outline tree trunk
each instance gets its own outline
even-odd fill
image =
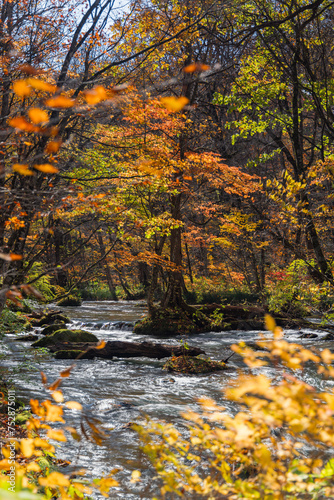
[[[107,282],[110,292],[112,299],[113,300],[117,301],[118,299],[116,294],[116,290],[113,282],[111,272],[106,258],[104,257],[103,263],[104,261],[105,274]],[[100,232],[97,232],[97,236],[100,249],[101,257],[105,256],[106,253],[102,235]]]
[[[180,226],[171,230],[170,243],[170,261],[173,266],[173,270],[169,271],[167,289],[165,294],[161,302],[161,306],[163,309],[170,308],[172,309],[177,308],[192,311],[192,308],[185,303],[182,293],[183,289],[182,260],[182,251],[181,218],[180,210],[182,194],[178,193],[177,195],[171,195],[171,207],[172,205],[171,215],[173,219],[180,222]]]
[[[176,345],[172,345],[147,342],[136,343],[132,342],[112,341],[108,341],[103,349],[96,349],[90,344],[69,343],[63,344],[61,343],[48,347],[53,352],[77,350],[86,351],[85,354],[79,357],[86,359],[92,359],[96,357],[107,359],[111,359],[115,356],[124,358],[139,357],[146,357],[160,359],[173,356],[179,356],[183,355],[194,356],[205,353],[202,349],[194,347],[189,347],[185,350],[184,346]],[[66,358],[66,352],[62,355]],[[61,355],[55,357],[61,357]]]

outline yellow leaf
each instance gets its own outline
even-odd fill
[[[3,447],[1,450],[2,455],[6,458],[9,458],[10,456],[10,452],[9,447]]]
[[[69,401],[65,403],[65,406],[70,409],[81,410],[82,410],[82,405],[79,403],[75,401]]]
[[[34,125],[26,120],[23,116],[19,116],[21,117],[16,117],[11,119],[8,121],[9,125],[20,130],[22,130],[28,132],[38,132],[39,128]]]
[[[200,63],[192,63],[184,68],[183,71],[186,73],[192,73],[196,71],[206,71],[210,69],[210,66]]]
[[[60,403],[64,401],[64,399],[63,395],[61,391],[55,391],[51,393],[52,397],[56,402]]]
[[[22,255],[18,254],[11,253],[9,254],[12,261],[15,261],[22,260]]]
[[[2,259],[6,261],[15,261],[20,260],[22,259],[22,255],[12,253],[10,254],[4,254],[0,252],[0,259]]]
[[[44,448],[50,450],[54,450],[54,448],[49,442],[44,439],[38,437],[34,439],[34,443],[36,447]]]
[[[34,78],[28,78],[27,82],[28,82],[30,86],[37,90],[39,90],[49,92],[55,92],[57,89],[57,87],[44,81]]]
[[[72,482],[72,486],[77,490],[78,490],[83,493],[85,493],[89,495],[91,495],[92,491],[92,489],[81,483],[76,482]],[[80,498],[77,494],[76,497],[76,498]],[[87,498],[85,495],[83,498]]]
[[[44,372],[40,372],[41,374],[42,381],[43,385],[46,385],[47,383],[47,378]]]
[[[50,153],[56,153],[60,149],[62,142],[60,141],[52,141],[48,143],[45,149],[45,152]]]
[[[189,99],[183,96],[182,96],[178,98],[172,96],[170,97],[165,97],[160,99],[161,104],[170,111],[175,112],[181,111],[189,102]]]
[[[27,465],[26,470],[29,472],[39,472],[41,469],[39,465],[35,462],[31,462]]]
[[[49,121],[49,117],[47,112],[46,111],[39,108],[30,108],[28,111],[28,115],[31,121],[36,124],[43,123],[45,123]]]
[[[74,100],[64,96],[58,96],[48,99],[45,103],[46,105],[50,107],[59,108],[68,108],[72,107],[75,103],[75,101]]]
[[[63,409],[60,407],[52,404],[50,401],[47,400],[42,403],[42,406],[44,406],[46,410],[46,420],[51,421],[59,421],[64,422],[63,418],[62,417],[63,413]]]
[[[273,317],[267,314],[265,316],[265,326],[268,331],[270,331],[274,332],[274,331],[276,327],[276,323]]]
[[[67,440],[67,438],[65,436],[63,431],[62,430],[58,430],[50,429],[47,434],[47,437],[54,440],[64,442],[68,441]]]
[[[31,91],[31,89],[27,83],[26,80],[18,80],[13,83],[13,92],[21,97],[25,97],[30,95]]]
[[[274,333],[274,337],[275,339],[279,339],[283,337],[283,332],[282,328],[276,326],[273,333]]]
[[[45,478],[39,478],[39,481],[40,485],[50,487],[63,486],[67,487],[70,486],[70,482],[67,476],[64,475],[58,472],[52,472],[50,475]]]
[[[72,365],[68,368],[64,370],[61,372],[60,373],[61,377],[63,377],[64,378],[69,376],[71,372],[71,371],[76,365],[74,364]]]
[[[11,469],[12,465],[12,460],[10,460],[6,458],[0,461],[0,470],[7,470]]]
[[[101,340],[95,347],[95,349],[103,349],[105,347],[106,343],[104,340]]]
[[[31,457],[34,453],[35,448],[34,444],[34,440],[30,438],[25,438],[21,440],[20,445],[22,454],[27,458]]]
[[[61,378],[59,378],[51,384],[48,388],[49,390],[53,391],[57,390],[60,385],[62,382]]]
[[[141,472],[138,470],[134,470],[131,475],[131,483],[134,483],[139,481],[140,480]]]
[[[20,164],[14,164],[12,168],[13,170],[21,175],[30,176],[34,175],[34,172],[28,168],[28,165]]]
[[[84,92],[84,97],[87,103],[93,105],[98,103],[106,99],[107,98],[107,94],[105,89],[102,86],[98,86]]]
[[[56,173],[59,171],[58,168],[57,168],[50,164],[40,164],[38,165],[34,165],[34,168],[44,173],[49,173],[51,174]]]
[[[72,438],[76,440],[77,441],[81,441],[81,437],[78,433],[75,428],[71,427],[66,427],[66,431],[67,429],[71,434]],[[77,472],[76,474],[78,474]]]

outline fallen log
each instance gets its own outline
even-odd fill
[[[137,357],[146,357],[160,359],[167,357],[184,355],[191,356],[196,356],[200,354],[205,354],[205,351],[199,348],[189,346],[187,349],[179,345],[174,345],[146,342],[135,343],[135,342],[112,341],[108,341],[102,349],[95,348],[96,344],[88,343],[58,343],[48,347],[52,353],[56,353],[56,357],[70,359],[69,352],[73,350],[73,358],[77,357],[79,351],[84,353],[79,358],[86,359],[100,358],[109,359],[116,357],[126,358]]]

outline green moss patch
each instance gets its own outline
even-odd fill
[[[82,302],[81,298],[77,296],[71,295],[70,295],[62,299],[60,299],[57,303],[57,305],[62,307],[71,306],[81,306]]]
[[[212,360],[208,358],[204,358],[199,356],[187,356],[183,355],[178,357],[174,356],[168,359],[168,361],[164,364],[163,369],[170,372],[188,373],[191,374],[208,373],[225,369],[226,365],[224,362],[219,362]]]
[[[61,329],[50,335],[44,337],[31,345],[34,347],[47,347],[61,342],[62,343],[66,342],[73,343],[93,343],[98,342],[98,338],[93,334],[89,332],[82,330],[77,330]]]
[[[62,329],[66,329],[66,324],[64,323],[58,323],[47,326],[41,332],[42,335],[49,335],[57,331]]]

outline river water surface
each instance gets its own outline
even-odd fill
[[[154,471],[140,449],[137,435],[128,425],[132,422],[142,422],[146,415],[152,418],[174,423],[181,429],[184,424],[179,413],[188,409],[198,410],[197,398],[205,396],[216,399],[231,413],[237,411],[233,403],[223,399],[221,389],[231,383],[241,369],[246,370],[241,360],[235,354],[229,362],[229,368],[225,371],[202,375],[167,374],[162,368],[165,360],[154,360],[146,358],[102,360],[79,360],[69,378],[64,379],[62,386],[65,400],[75,400],[83,405],[85,414],[91,418],[98,418],[107,434],[101,447],[84,439],[79,443],[70,442],[63,445],[56,444],[58,457],[71,461],[71,465],[61,471],[68,473],[77,468],[85,468],[91,477],[100,477],[115,468],[120,469],[116,477],[123,486],[112,490],[111,498],[128,500],[149,499],[157,493],[157,482],[153,481]],[[177,343],[177,339],[158,339],[154,337],[135,335],[127,323],[140,319],[145,312],[145,305],[140,302],[84,302],[82,306],[63,308],[64,313],[72,319],[69,328],[81,328],[93,332],[99,339],[138,341],[148,340],[173,344]],[[49,397],[42,385],[39,371],[43,371],[51,382],[57,378],[60,371],[71,365],[71,360],[57,360],[47,353],[37,354],[35,349],[30,349],[30,344],[16,341],[14,335],[8,335],[1,348],[4,354],[11,352],[10,356],[2,358],[1,364],[10,366],[12,370],[21,368],[21,373],[14,378],[17,396],[28,402],[30,398],[43,400]],[[255,341],[261,337],[258,331],[230,331],[193,335],[186,340],[191,345],[200,347],[215,360],[226,359],[231,353],[230,346],[241,341]],[[319,379],[315,369],[310,367],[303,373],[303,378],[313,386],[323,389],[332,383]],[[300,334],[308,331],[285,330],[285,335],[288,340],[301,342],[306,345],[314,345],[314,340],[300,340]],[[79,426],[80,413],[74,410],[66,410],[67,425]],[[260,369],[272,378],[279,378],[280,372],[277,367],[264,367]],[[142,470],[142,482],[134,484],[130,483],[131,472],[138,469]],[[330,347],[331,342],[319,342],[319,348]],[[324,332],[317,332],[321,338]]]

